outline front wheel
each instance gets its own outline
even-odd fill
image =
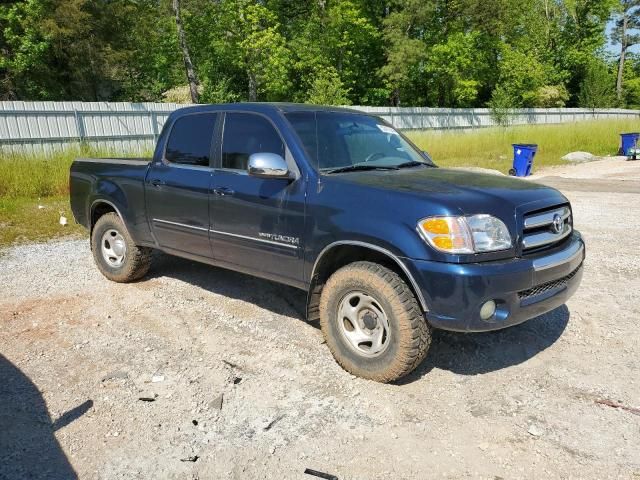
[[[112,281],[123,283],[134,281],[140,279],[148,272],[151,262],[152,249],[138,246],[133,241],[119,216],[114,213],[106,213],[98,219],[93,229],[91,237],[91,245],[95,263],[102,274]]]
[[[395,272],[378,264],[364,261],[350,264],[340,269],[330,277],[323,289],[320,302],[320,324],[327,344],[336,361],[347,371],[357,376],[384,383],[396,380],[411,372],[426,356],[431,340],[430,330],[410,288]]]

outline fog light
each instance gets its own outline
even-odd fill
[[[486,321],[493,317],[496,311],[496,305],[495,301],[491,300],[486,302],[482,305],[482,306],[480,310],[480,315],[481,319]]]

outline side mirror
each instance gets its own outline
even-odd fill
[[[248,168],[248,175],[264,178],[290,178],[290,175],[287,163],[280,155],[272,153],[260,152],[249,155]]]

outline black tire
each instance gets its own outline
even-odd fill
[[[512,169],[509,169],[508,174],[511,176],[515,176],[516,174],[516,170],[514,168],[510,168]]]
[[[329,279],[323,289],[320,301],[320,324],[326,342],[337,363],[345,370],[357,376],[383,383],[394,381],[406,375],[416,368],[426,356],[431,340],[430,329],[410,288],[394,271],[375,263],[363,261],[350,264],[336,271]],[[363,292],[363,298],[376,300],[374,310],[379,307],[388,324],[388,335],[385,349],[374,356],[368,356],[347,339],[345,332],[346,326],[354,327],[348,319],[340,318],[341,305],[348,307],[344,302],[358,294],[353,292]],[[365,341],[362,348],[368,348]],[[367,313],[357,313],[366,317]],[[379,322],[375,328],[379,328]]]
[[[148,271],[151,265],[152,248],[137,246],[132,239],[119,216],[115,213],[106,213],[98,219],[93,229],[91,237],[91,246],[94,260],[98,268],[103,275],[110,280],[121,283],[125,283],[138,280],[144,276]],[[103,254],[102,247],[102,240],[106,232],[113,232],[117,232],[124,241],[125,248],[124,253],[124,257],[118,266],[109,263]]]

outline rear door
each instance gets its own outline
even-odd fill
[[[161,248],[176,250],[203,257],[211,258],[211,248],[209,240],[209,195],[212,176],[211,155],[213,148],[213,140],[219,116],[216,112],[186,114],[175,121],[169,133],[165,152],[160,161],[154,161],[146,178],[146,199],[147,213],[155,239]]]
[[[219,163],[213,174],[211,205],[211,240],[215,258],[231,267],[294,285],[302,281],[302,236],[304,228],[304,209],[305,205],[304,184],[296,165],[279,133],[268,118],[254,113],[230,112],[225,114]],[[261,178],[247,175],[248,157],[254,153],[276,153],[286,159],[290,171],[295,173],[295,179]]]

